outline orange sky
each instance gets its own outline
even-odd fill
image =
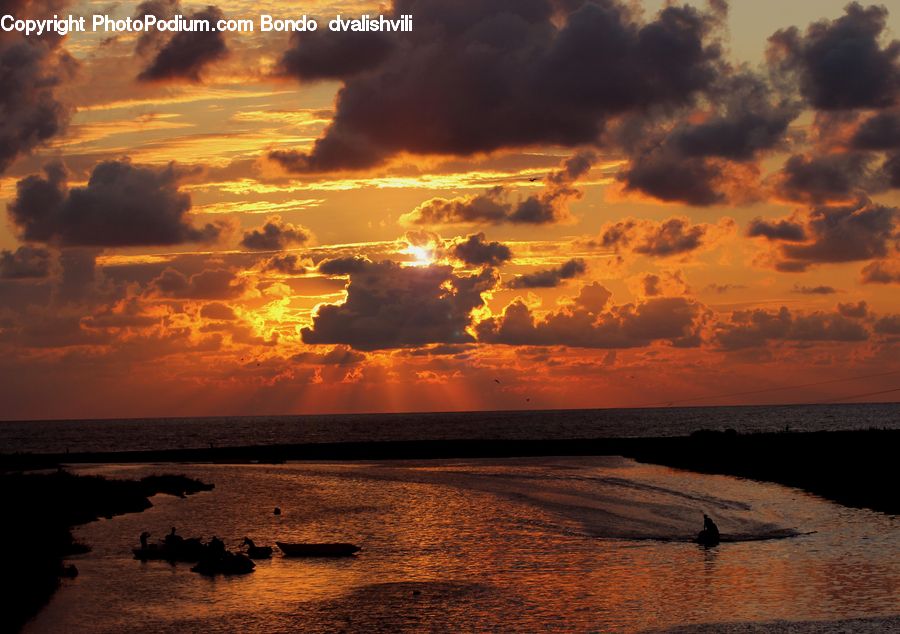
[[[900,43],[893,42],[900,14],[832,2],[791,4],[789,15],[746,0],[669,7],[647,4],[520,2],[503,12],[476,1],[406,0],[396,10],[415,16],[412,36],[221,34],[197,42],[86,33],[45,40],[0,33],[0,113],[0,203],[7,215],[0,229],[0,399],[3,419],[636,406],[900,399],[900,325]],[[217,5],[225,16],[391,12],[389,5],[348,2],[264,5],[236,2]],[[41,2],[20,1],[3,12],[41,16]],[[79,3],[64,9],[79,15],[107,9],[102,3]],[[159,2],[169,12],[193,13],[204,7]],[[126,18],[142,9],[123,2],[114,14]],[[851,50],[830,68],[828,51]]]

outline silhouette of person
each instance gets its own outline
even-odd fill
[[[224,555],[226,550],[224,542],[217,537],[213,536],[210,542],[209,547],[210,554],[215,557],[219,557]]]
[[[170,532],[165,538],[165,545],[170,548],[176,548],[180,546],[184,538],[176,534],[176,528],[172,527]]]
[[[140,541],[142,550],[147,550],[148,546],[148,539],[151,535],[149,532],[145,531],[140,534]]]
[[[718,527],[712,519],[706,514],[703,514],[704,522],[703,529],[707,534],[710,537],[717,539],[720,537],[720,533]]]

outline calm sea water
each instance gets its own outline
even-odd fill
[[[536,411],[405,414],[161,419],[43,421],[35,422],[0,422],[0,452],[32,452],[99,451],[219,447],[285,443],[466,438],[530,439],[685,435],[700,428],[719,429],[733,428],[742,431],[777,431],[786,427],[806,431],[879,427],[900,428],[900,403],[790,406]]]
[[[802,631],[897,631],[900,608],[900,531],[896,517],[836,505],[793,489],[727,477],[694,474],[610,457],[334,464],[292,463],[281,465],[179,465],[176,470],[217,484],[214,491],[180,499],[157,495],[150,510],[78,527],[77,536],[94,550],[74,559],[81,575],[65,584],[45,610],[26,628],[26,632],[476,632],[599,631],[630,632],[723,623],[705,631],[747,631],[742,623],[815,621]],[[248,576],[209,580],[191,572],[188,565],[133,561],[130,550],[144,529],[161,538],[173,524],[185,535],[220,536],[233,548],[245,534],[262,544],[284,541],[352,541],[364,547],[358,556],[343,560],[289,560],[277,555]],[[716,518],[724,535],[737,540],[707,550],[688,541],[699,527],[704,510]],[[163,465],[77,467],[77,471],[133,478],[173,470]],[[285,509],[280,518],[271,514],[275,505]]]

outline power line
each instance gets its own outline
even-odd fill
[[[875,378],[900,374],[900,369],[891,371],[860,376],[826,380],[801,384],[790,385],[735,392],[701,396],[657,402],[644,405],[644,407],[649,407],[666,405],[670,406],[675,404],[691,402],[703,400],[713,400],[736,396],[742,396],[794,389],[799,389],[837,383],[861,380]],[[898,390],[888,390],[889,393]]]
[[[890,389],[862,394],[857,394],[824,401],[820,402],[823,404],[838,402],[852,399],[878,395],[896,392],[900,391],[900,387]]]

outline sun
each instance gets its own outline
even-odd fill
[[[413,256],[414,259],[413,264],[417,266],[426,266],[431,265],[434,261],[434,249],[423,246],[409,245],[405,251],[407,253]]]

